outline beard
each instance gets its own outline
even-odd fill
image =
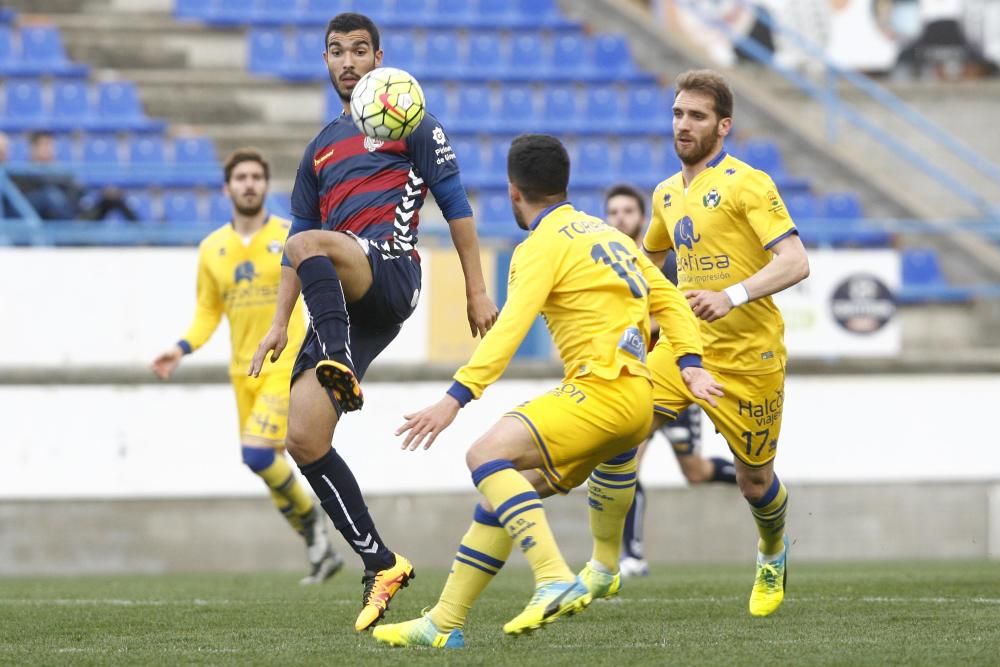
[[[330,79],[333,86],[339,98],[344,102],[350,102],[351,98],[352,91],[347,91],[340,86],[333,73],[330,73]]]
[[[257,215],[263,209],[265,199],[262,195],[260,198],[252,201],[252,203],[242,204],[235,198],[231,199],[235,210],[242,216],[251,217]]]
[[[715,147],[717,135],[701,138],[690,136],[692,142],[686,149],[681,147],[676,137],[674,140],[674,145],[675,151],[682,163],[689,166],[698,164],[712,153]]]
[[[514,206],[512,201],[512,210],[515,221],[518,227],[523,230],[528,231],[529,229],[529,224],[524,218],[523,214]]]

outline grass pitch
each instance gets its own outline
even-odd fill
[[[192,664],[372,665],[393,664],[511,665],[697,665],[1000,665],[1000,562],[837,564],[797,564],[792,556],[786,603],[772,618],[752,619],[746,609],[752,576],[752,566],[659,566],[649,578],[628,581],[618,600],[596,602],[581,615],[561,620],[526,638],[505,638],[500,626],[519,611],[531,595],[528,570],[512,568],[498,576],[473,611],[466,630],[467,649],[448,652],[380,647],[370,636],[352,631],[361,593],[360,572],[343,572],[322,587],[300,588],[294,574],[136,576],[0,579],[0,664],[138,664],[161,665]],[[394,603],[388,621],[410,619],[435,600],[447,572],[424,568]]]

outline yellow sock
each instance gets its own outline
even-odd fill
[[[450,573],[438,602],[428,613],[437,628],[443,632],[463,627],[471,606],[504,564],[512,549],[512,540],[495,516],[477,504],[473,522],[461,542]]]
[[[313,510],[313,498],[295,476],[283,452],[277,451],[275,455],[273,462],[265,468],[256,472],[265,482],[271,490],[276,506],[284,513],[283,504],[278,501],[279,497],[284,499],[286,504],[290,505],[294,514],[301,518],[307,516]]]
[[[783,542],[788,494],[785,487],[775,474],[771,487],[759,501],[751,503],[751,511],[757,525],[759,535],[758,550],[763,556],[771,556],[780,554],[784,547]]]
[[[572,581],[575,577],[564,560],[549,526],[540,498],[531,485],[513,466],[509,460],[494,460],[482,465],[473,472],[473,478],[479,490],[495,510],[494,512],[515,544],[520,547],[533,570],[536,586],[559,581]]]
[[[272,489],[270,491],[272,502],[292,528],[299,534],[303,534],[303,524],[302,517],[296,514],[292,505],[283,494],[278,493]]]
[[[606,567],[609,572],[617,572],[622,540],[626,518],[635,494],[637,464],[634,449],[626,453],[599,465],[592,473],[588,480],[588,497],[590,524],[594,542],[592,559]]]

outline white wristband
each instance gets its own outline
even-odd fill
[[[749,294],[743,283],[738,283],[725,289],[724,291],[729,298],[734,308],[743,305],[749,301]]]

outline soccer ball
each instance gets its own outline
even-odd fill
[[[412,75],[402,69],[383,67],[370,71],[359,80],[352,92],[350,106],[352,118],[359,131],[372,139],[399,140],[410,135],[423,120],[425,113],[425,98],[419,83]]]

